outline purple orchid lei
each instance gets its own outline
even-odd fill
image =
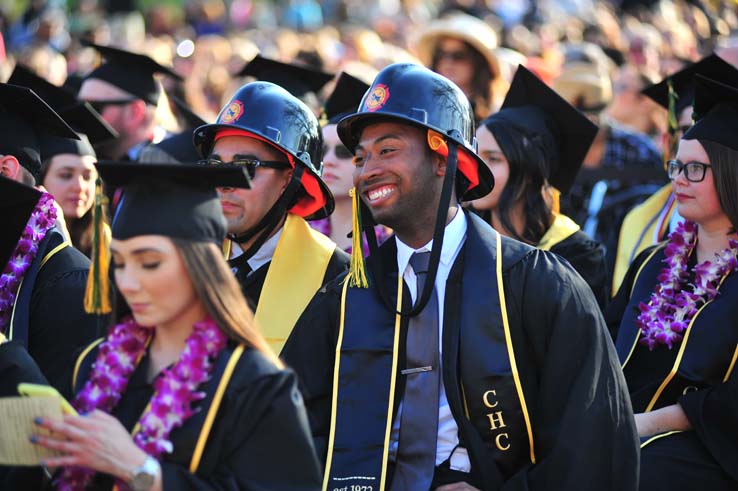
[[[195,324],[192,332],[185,342],[186,346],[175,365],[163,371],[154,383],[154,395],[138,422],[138,430],[133,438],[136,445],[157,460],[164,453],[170,453],[174,450],[169,437],[171,431],[180,426],[197,411],[191,404],[204,398],[206,393],[197,391],[198,386],[209,379],[213,366],[213,361],[227,344],[227,337],[210,318]],[[110,413],[118,403],[128,384],[130,377],[140,362],[154,333],[153,329],[139,326],[131,317],[112,328],[106,340],[100,345],[90,378],[71,404],[83,415],[97,409]],[[59,491],[83,491],[93,479],[96,471],[80,467],[65,467],[55,483]],[[118,481],[116,485],[118,489],[128,489],[124,482]]]
[[[43,193],[34,209],[26,226],[11,256],[0,277],[0,332],[5,333],[10,322],[12,311],[18,290],[23,278],[38,252],[38,246],[55,223],[57,212],[51,194]]]
[[[723,277],[738,269],[738,241],[730,240],[729,247],[716,254],[713,261],[708,260],[694,266],[694,283],[687,284],[688,274],[687,263],[690,255],[696,244],[697,234],[697,224],[685,221],[679,223],[675,231],[671,233],[665,251],[667,268],[662,269],[658,277],[658,283],[648,303],[640,302],[639,307],[640,312],[636,322],[642,333],[640,343],[648,346],[649,350],[653,350],[659,343],[665,345],[670,349],[681,340],[692,319],[700,307],[714,299],[718,293],[719,285]]]

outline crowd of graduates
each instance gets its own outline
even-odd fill
[[[738,317],[732,293],[738,286],[738,9],[732,2],[674,1],[329,1],[195,0],[184,4],[85,0],[70,5],[38,0],[0,13],[0,267],[0,398],[17,397],[19,382],[53,387],[73,408],[61,418],[34,417],[29,443],[52,452],[39,463],[0,461],[0,489],[124,490],[237,489],[361,491],[731,489],[738,487]]]

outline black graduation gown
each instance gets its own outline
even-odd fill
[[[551,247],[550,251],[566,259],[592,289],[600,308],[603,312],[609,298],[609,282],[604,247],[598,242],[593,240],[585,233],[580,230]]]
[[[84,312],[83,302],[90,261],[81,252],[70,246],[65,247],[55,254],[41,267],[42,259],[65,240],[59,231],[51,229],[40,245],[36,258],[26,274],[18,296],[13,325],[13,339],[26,347],[48,381],[67,398],[72,393],[69,385],[75,360],[82,349],[100,335],[99,329],[105,326],[106,320]]]
[[[47,385],[48,383],[36,364],[26,351],[19,343],[9,342],[0,343],[0,397],[7,397],[18,396],[17,385],[20,383],[30,383]]]
[[[207,396],[198,406],[202,409],[170,434],[175,452],[163,456],[162,467],[164,491],[197,490],[247,490],[314,491],[320,489],[321,480],[318,463],[312,444],[304,408],[293,373],[288,370],[277,369],[260,353],[252,349],[246,349],[237,364],[226,390],[203,452],[201,462],[195,475],[189,472],[190,461],[211,401],[234,347],[230,345],[218,357],[212,378],[201,387]],[[113,413],[130,432],[154,394],[152,384],[147,382],[146,375],[149,358],[146,354],[132,375],[125,393]],[[19,489],[39,489],[31,484],[39,481],[38,471],[33,475],[19,468],[12,483]],[[88,377],[97,353],[97,347],[89,352],[81,364],[77,385],[81,386]],[[94,491],[111,490],[114,481],[109,476],[99,475],[88,489]]]
[[[253,311],[255,311],[264,285],[271,261],[251,273],[243,280],[239,281],[243,293]],[[336,247],[330,259],[323,278],[322,285],[326,284],[347,270],[350,260],[350,256]],[[242,278],[243,274],[238,274],[242,267],[240,261],[236,258],[228,261],[230,268],[236,268],[235,274],[237,278]]]
[[[718,381],[703,380],[696,372],[680,373],[687,368],[680,368],[675,379],[666,389],[654,409],[678,403],[684,411],[693,429],[654,440],[641,448],[641,489],[654,490],[689,490],[693,489],[728,490],[738,489],[738,375],[733,371],[727,382],[722,383],[722,369]],[[647,301],[656,284],[655,276],[663,267],[663,249],[657,251],[636,279],[636,274],[657,246],[652,246],[640,253],[631,265],[616,296],[606,312],[606,320],[617,345],[621,363],[625,360],[632,343],[632,339],[623,339],[631,327],[624,324],[634,321],[639,301]],[[664,346],[659,346],[652,351],[643,345],[637,344],[624,370],[635,413],[642,413],[676,361],[680,344],[670,350]],[[698,314],[692,328],[693,333],[715,331],[718,325],[726,326],[729,332],[738,332],[738,275],[731,273],[720,288],[718,296]],[[731,359],[717,360],[717,350],[709,350],[706,357],[727,367]],[[678,378],[689,377],[690,390],[683,394]],[[735,347],[733,343],[728,348],[732,356]],[[699,342],[695,336],[691,336],[690,343]]]
[[[633,490],[637,489],[638,461],[637,436],[624,381],[600,311],[590,290],[577,274],[554,254],[529,247],[519,261],[503,266],[503,279],[512,338],[522,385],[532,422],[538,460],[519,469],[499,487],[482,490]],[[325,460],[330,426],[333,373],[340,314],[341,278],[319,291],[296,325],[282,352],[282,358],[298,373],[319,457]],[[468,215],[467,241],[457,257],[446,286],[443,341],[443,374],[450,407],[459,428],[468,427],[458,383],[448,376],[453,358],[460,359],[458,332],[447,328],[450,318],[459,317],[460,278],[464,267],[474,267],[474,258],[465,256],[470,236],[493,233],[490,227],[477,218]],[[387,277],[381,282],[390,292],[397,277],[396,242],[388,239],[378,251]],[[405,368],[403,341],[407,331],[406,320],[401,331],[398,371]],[[495,465],[486,454],[475,454],[473,447],[467,447],[472,461]],[[397,383],[395,395],[395,416],[402,394],[403,384]],[[503,238],[503,259],[508,245],[527,247],[511,239]]]

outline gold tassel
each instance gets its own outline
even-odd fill
[[[360,209],[360,197],[355,187],[348,192],[352,200],[352,251],[349,272],[347,278],[350,287],[364,288],[368,288],[368,282],[366,272],[365,261],[363,252],[362,229],[362,223]]]
[[[93,236],[92,259],[84,299],[84,308],[87,313],[94,314],[106,314],[111,312],[109,277],[110,249],[110,233],[104,219],[104,209],[108,201],[103,192],[102,180],[98,176],[95,187],[95,201],[93,209]]]
[[[551,195],[552,201],[551,208],[553,215],[560,215],[560,198],[561,192],[556,188],[552,186],[549,186],[549,190]]]
[[[668,105],[667,128],[663,150],[664,159],[663,159],[664,169],[667,169],[667,164],[669,159],[673,158],[676,154],[678,143],[676,136],[678,129],[678,116],[676,113],[676,101],[679,97],[673,87],[673,83],[670,77],[667,81],[668,91]]]

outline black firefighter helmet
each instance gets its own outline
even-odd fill
[[[194,131],[193,138],[194,144],[201,156],[205,159],[212,151],[217,133],[229,130],[244,131],[257,138],[263,140],[286,153],[292,164],[302,166],[304,171],[300,177],[303,193],[297,202],[293,204],[289,211],[309,220],[324,218],[333,213],[334,201],[332,194],[322,178],[322,133],[317,119],[307,106],[280,86],[267,82],[252,82],[241,87],[219,113],[216,123],[200,126]]]
[[[488,167],[476,153],[476,145],[474,116],[470,103],[461,89],[448,79],[422,66],[408,63],[399,63],[387,66],[377,76],[363,98],[356,113],[346,117],[339,122],[337,130],[341,141],[353,152],[357,145],[362,129],[373,121],[389,119],[397,120],[440,133],[443,137],[456,143],[459,150],[456,180],[456,188],[458,199],[466,201],[480,198],[490,193],[494,185],[494,179]]]

